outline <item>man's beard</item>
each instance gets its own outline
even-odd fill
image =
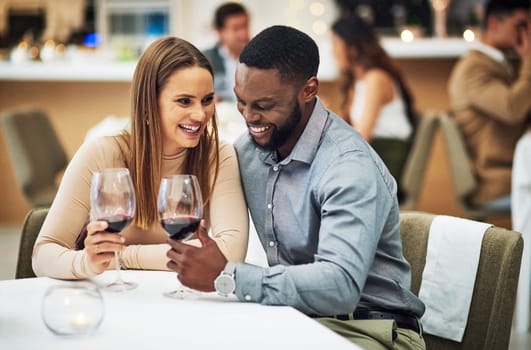
[[[290,115],[285,121],[285,122],[277,127],[277,125],[271,125],[272,130],[270,139],[268,143],[264,145],[262,145],[256,142],[253,137],[251,137],[255,145],[264,150],[271,151],[276,150],[284,145],[289,138],[292,134],[295,128],[300,121],[302,117],[301,110],[296,100]]]

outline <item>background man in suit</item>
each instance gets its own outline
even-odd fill
[[[471,204],[508,207],[510,203],[512,161],[515,145],[528,124],[531,110],[531,30],[529,14],[530,0],[492,0],[487,3],[482,41],[458,61],[452,73],[448,85],[451,109],[467,145],[478,182],[477,188],[470,196]],[[508,64],[507,57],[511,55],[519,57],[521,65],[518,72]]]
[[[233,92],[235,71],[238,63],[238,59],[241,52],[249,40],[249,15],[246,9],[240,3],[229,2],[222,5],[216,9],[214,20],[214,26],[218,35],[218,41],[214,47],[204,51],[205,57],[206,55],[213,67],[215,78],[215,92],[218,100],[235,101],[235,97]]]

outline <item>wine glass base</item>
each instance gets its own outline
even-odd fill
[[[123,282],[114,282],[102,288],[106,291],[117,292],[121,292],[134,289],[138,287],[138,284],[134,282],[127,282],[121,281]]]
[[[199,293],[193,290],[189,289],[178,289],[176,290],[175,290],[163,293],[163,295],[170,298],[179,299],[195,299],[199,297]]]

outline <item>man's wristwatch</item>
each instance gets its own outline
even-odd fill
[[[236,263],[232,262],[228,262],[223,270],[219,276],[215,279],[214,284],[217,293],[222,296],[227,297],[235,291],[235,281],[234,276],[236,265]]]

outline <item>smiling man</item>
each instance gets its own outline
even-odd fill
[[[273,26],[254,37],[243,51],[236,72],[235,92],[239,108],[250,131],[235,142],[246,198],[256,229],[267,255],[269,267],[265,268],[243,263],[224,265],[200,252],[212,246],[203,229],[197,232],[205,248],[192,247],[171,240],[172,249],[168,254],[171,260],[168,266],[179,273],[179,279],[187,286],[202,290],[215,290],[224,295],[234,292],[239,300],[270,305],[290,305],[366,349],[425,349],[419,320],[424,311],[424,305],[410,290],[410,267],[402,254],[396,184],[383,163],[358,133],[339,117],[324,108],[317,96],[319,55],[316,43],[307,35],[291,27]]]

